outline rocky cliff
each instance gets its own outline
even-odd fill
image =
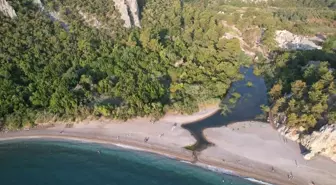
[[[329,157],[334,161],[336,162],[336,125],[326,125],[323,127],[318,131],[314,131],[311,135],[304,135],[300,140],[300,141],[302,145],[307,147],[310,151],[310,152],[305,155],[305,159],[309,160],[317,154],[320,154]]]
[[[115,5],[116,9],[120,12],[121,18],[124,22],[124,26],[127,28],[133,27],[131,26],[141,27],[140,22],[140,12],[137,0],[114,0]],[[1,12],[6,16],[13,18],[17,16],[15,11],[11,5],[5,0],[0,0],[0,12]],[[43,6],[40,0],[34,0],[33,2],[40,6],[43,10]]]
[[[137,0],[114,0],[115,6],[119,11],[121,15],[121,19],[124,20],[124,26],[127,28],[129,28],[133,26],[140,27],[140,13],[138,4]]]
[[[277,30],[276,32],[276,36],[275,40],[277,41],[279,47],[283,49],[296,50],[308,50],[321,49],[323,48],[315,43],[320,43],[324,42],[323,38],[313,37],[307,37],[299,35],[296,35],[286,30]]]
[[[295,141],[301,144],[306,148],[309,149],[307,150],[309,151],[304,153],[304,157],[307,161],[308,160],[312,159],[314,156],[319,154],[327,157],[332,159],[332,160],[336,162],[336,126],[335,124],[323,126],[321,129],[310,134],[305,134],[301,131],[304,129],[296,128],[289,128],[285,126],[278,122],[276,122],[282,126],[278,126],[278,132],[279,130],[280,134],[291,140]]]
[[[9,18],[13,18],[17,16],[15,11],[11,5],[5,0],[0,0],[0,12],[1,12],[6,16],[11,17]]]

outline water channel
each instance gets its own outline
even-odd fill
[[[219,111],[213,115],[205,119],[188,124],[182,125],[182,127],[190,131],[197,141],[193,147],[192,145],[192,150],[201,151],[208,147],[212,145],[209,141],[207,141],[203,134],[203,130],[209,128],[217,127],[221,127],[227,125],[231,123],[250,120],[254,120],[258,115],[262,114],[260,105],[267,104],[267,91],[264,79],[260,77],[253,74],[253,67],[240,70],[244,73],[244,79],[233,83],[232,87],[230,92],[237,92],[242,95],[236,104],[231,110],[231,113],[226,114],[225,116],[221,114],[221,111]],[[247,84],[248,82],[252,82],[253,86],[249,87]]]

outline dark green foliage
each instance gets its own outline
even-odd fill
[[[94,2],[88,1],[54,1],[44,0],[45,8],[43,12],[30,0],[19,0],[11,3],[17,12],[18,17],[12,20],[0,14],[0,122],[12,129],[39,122],[54,121],[58,119],[83,119],[90,115],[107,117],[119,119],[126,119],[137,116],[151,116],[155,118],[162,116],[167,109],[173,109],[185,113],[191,113],[198,110],[198,105],[224,97],[232,82],[241,78],[239,71],[244,62],[240,61],[241,53],[238,41],[220,39],[224,33],[216,13],[212,10],[199,8],[196,4],[181,4],[178,0],[162,1],[147,1],[142,14],[142,29],[135,28],[128,30],[122,28],[122,21],[109,17],[117,15],[112,1],[108,1],[108,6],[101,1]],[[96,19],[101,22],[101,26],[94,26],[80,15],[80,11],[87,13],[88,19]],[[59,20],[52,20],[48,15],[48,11],[56,11],[59,15]],[[171,8],[167,9],[168,4]]]
[[[183,113],[192,113],[198,110],[199,105],[221,100],[227,93],[232,83],[242,78],[239,69],[249,63],[250,59],[241,51],[239,39],[223,39],[225,31],[233,31],[224,26],[223,21],[230,25],[235,25],[242,33],[243,38],[249,40],[248,44],[252,46],[255,42],[252,38],[257,36],[264,50],[272,50],[276,47],[274,35],[276,29],[286,29],[299,33],[313,33],[317,27],[333,31],[333,22],[335,18],[335,12],[329,9],[336,5],[331,1],[300,1],[293,3],[301,8],[286,8],[293,4],[274,1],[276,9],[266,4],[249,4],[247,8],[229,6],[235,3],[246,6],[247,4],[240,1],[198,0],[183,1],[175,0],[148,0],[141,4],[141,28],[125,29],[113,1],[97,0],[41,0],[45,7],[43,11],[30,0],[9,1],[17,13],[17,18],[11,20],[0,13],[0,124],[12,129],[41,122],[54,121],[61,119],[83,119],[89,116],[101,116],[125,120],[137,116],[150,116],[157,119],[170,109]],[[279,79],[279,86],[273,91],[278,97],[273,97],[272,101],[288,102],[282,98],[285,93],[290,93],[301,81],[307,85],[297,99],[307,96],[307,91],[312,91],[311,86],[321,80],[313,68],[308,68],[302,74],[302,68],[310,60],[329,61],[329,67],[335,68],[334,45],[335,38],[331,37],[325,44],[325,51],[286,53],[278,53],[275,64],[258,66],[255,72],[263,73],[270,78]],[[326,119],[335,120],[335,107],[327,106],[331,110],[325,111],[325,100],[317,94],[313,103],[315,115],[323,111],[328,113]],[[223,112],[228,112],[239,98],[239,94],[235,94],[228,100],[231,104],[223,105]]]
[[[336,52],[336,35],[332,35],[334,36],[329,36],[325,42],[323,44],[323,50],[329,53],[331,53]]]
[[[335,82],[336,73],[335,72],[336,54],[318,50],[314,51],[279,52],[276,56],[274,62],[266,64],[261,64],[258,66],[261,70],[266,72],[265,75],[269,89],[269,96],[272,107],[266,111],[270,111],[274,114],[285,113],[288,117],[286,121],[288,126],[298,127],[302,127],[306,129],[314,128],[319,121],[321,124],[330,123],[335,123],[335,99],[334,97],[336,93]]]

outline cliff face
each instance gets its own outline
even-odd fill
[[[15,18],[17,16],[15,11],[11,5],[9,5],[9,3],[5,0],[0,0],[0,12],[1,12],[6,16],[10,17],[11,18]]]
[[[332,159],[332,160],[336,162],[336,125],[334,124],[332,125],[326,125],[322,127],[319,131],[315,131],[311,134],[307,135],[308,134],[302,134],[300,129],[293,128],[289,128],[283,125],[278,128],[278,130],[281,134],[282,135],[289,139],[297,142],[301,144],[309,150],[308,152],[304,154],[304,159],[308,160],[312,159],[314,156],[319,154]]]
[[[317,154],[320,154],[329,157],[334,161],[336,162],[336,125],[327,125],[323,127],[318,131],[314,131],[311,135],[307,135],[303,136],[300,140],[301,144],[307,147],[310,151],[309,153],[305,155],[305,159],[309,160]]]
[[[121,15],[121,19],[124,20],[124,26],[127,28],[133,27],[131,26],[141,27],[140,22],[140,12],[137,0],[114,0],[115,6],[120,13]],[[15,11],[11,5],[5,0],[0,0],[0,12],[1,12],[6,16],[13,18],[17,16]],[[34,0],[33,2],[37,4],[43,9],[43,8],[42,4],[40,0]]]
[[[127,28],[129,28],[133,26],[140,27],[140,20],[139,16],[140,12],[139,13],[139,8],[137,0],[114,0],[115,6],[119,11],[121,15],[121,19],[125,21],[124,26]]]
[[[311,38],[299,35],[296,35],[286,30],[277,30],[276,32],[276,36],[275,40],[277,41],[279,47],[283,49],[296,50],[310,50],[321,49],[323,48],[315,43],[316,42],[320,42],[320,43],[324,42],[324,40],[320,38],[315,37],[311,37]]]

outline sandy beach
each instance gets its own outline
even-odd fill
[[[318,157],[310,161],[305,161],[301,155],[298,144],[290,141],[285,143],[281,136],[267,124],[259,122],[242,122],[228,125],[227,127],[215,128],[211,128],[204,131],[204,135],[215,145],[206,149],[198,154],[198,165],[209,165],[233,171],[233,173],[240,176],[253,178],[274,184],[284,185],[297,184],[309,184],[312,180],[317,185],[332,185],[336,184],[336,163],[322,157]],[[70,126],[65,124],[55,124],[53,127],[40,129],[32,129],[28,131],[9,132],[0,134],[0,140],[17,139],[42,138],[75,140],[83,142],[91,142],[105,144],[111,144],[160,154],[186,161],[193,161],[193,156],[191,151],[184,149],[184,147],[195,143],[196,141],[192,135],[186,130],[181,127],[181,124],[187,123],[207,117],[217,111],[216,107],[212,107],[190,116],[179,116],[172,114],[167,115],[153,124],[150,119],[144,118],[133,119],[126,122],[106,120],[89,120],[74,124]],[[292,180],[287,178],[290,172],[293,176]]]
[[[207,139],[215,144],[215,147],[210,147],[203,151],[198,158],[202,161],[211,162],[235,169],[242,170],[252,173],[261,174],[265,175],[274,179],[281,179],[290,184],[309,184],[312,180],[317,185],[336,185],[336,163],[329,159],[319,156],[309,161],[303,159],[301,154],[299,145],[295,142],[286,139],[282,136],[267,123],[250,121],[231,124],[225,127],[205,129],[204,134]],[[293,179],[289,180],[288,177],[289,173],[293,175]]]

